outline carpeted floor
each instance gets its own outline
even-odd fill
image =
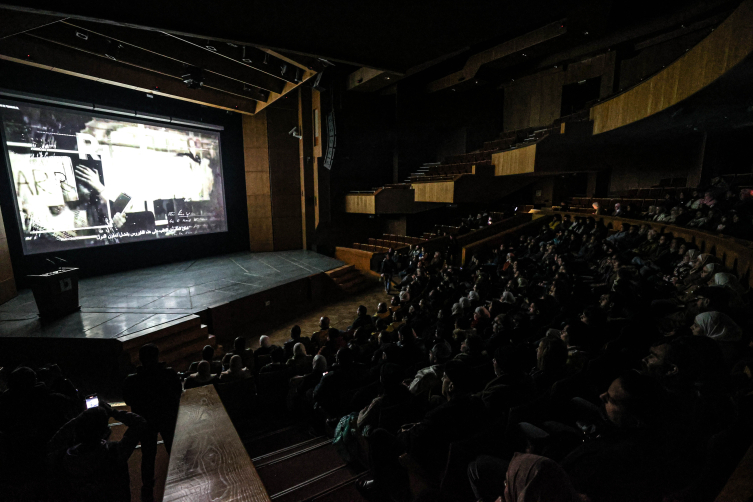
[[[290,338],[289,333],[291,327],[297,324],[301,327],[303,336],[309,336],[314,332],[319,330],[319,321],[322,316],[328,316],[330,320],[330,326],[344,331],[355,319],[358,306],[363,305],[367,307],[367,314],[372,315],[376,312],[379,301],[389,303],[392,295],[387,295],[380,283],[376,285],[360,293],[324,307],[319,311],[312,311],[304,315],[291,319],[282,326],[264,333],[260,333],[259,336],[266,335],[270,337],[273,344],[281,345]],[[259,344],[257,338],[248,341],[248,346],[255,349]]]

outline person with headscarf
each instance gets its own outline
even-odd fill
[[[705,336],[720,342],[735,342],[742,339],[742,330],[731,318],[722,312],[713,311],[702,313],[695,317],[695,321],[691,328],[692,333],[697,336]]]
[[[505,470],[505,462],[492,457],[482,456],[469,465],[468,474],[476,499],[483,502],[489,501],[502,502],[575,502],[589,500],[576,492],[567,474],[555,461],[541,456],[516,452]]]
[[[706,276],[712,271],[716,272],[722,270],[716,270],[716,267],[708,267],[706,265],[719,263],[715,257],[708,253],[702,253],[697,256],[694,263],[687,276],[682,281],[677,284],[679,291],[683,292],[695,285],[698,285],[708,281],[704,275],[704,268]]]
[[[685,279],[693,268],[696,260],[700,254],[700,250],[696,249],[688,249],[684,254],[681,261],[675,266],[672,274],[664,277],[669,282],[673,282],[678,284]]]

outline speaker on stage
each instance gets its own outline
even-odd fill
[[[44,274],[27,276],[38,308],[40,317],[50,319],[80,310],[78,290],[78,268],[62,267],[57,270]]]

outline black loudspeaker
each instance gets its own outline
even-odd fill
[[[27,276],[41,317],[45,319],[53,319],[80,310],[78,288],[78,268],[63,267],[55,271],[39,275],[31,275]]]

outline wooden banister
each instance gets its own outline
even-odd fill
[[[176,426],[176,432],[172,448],[163,501],[168,502],[190,500],[207,500],[247,502],[270,502],[271,500],[214,387],[209,385],[186,391],[182,396]]]

